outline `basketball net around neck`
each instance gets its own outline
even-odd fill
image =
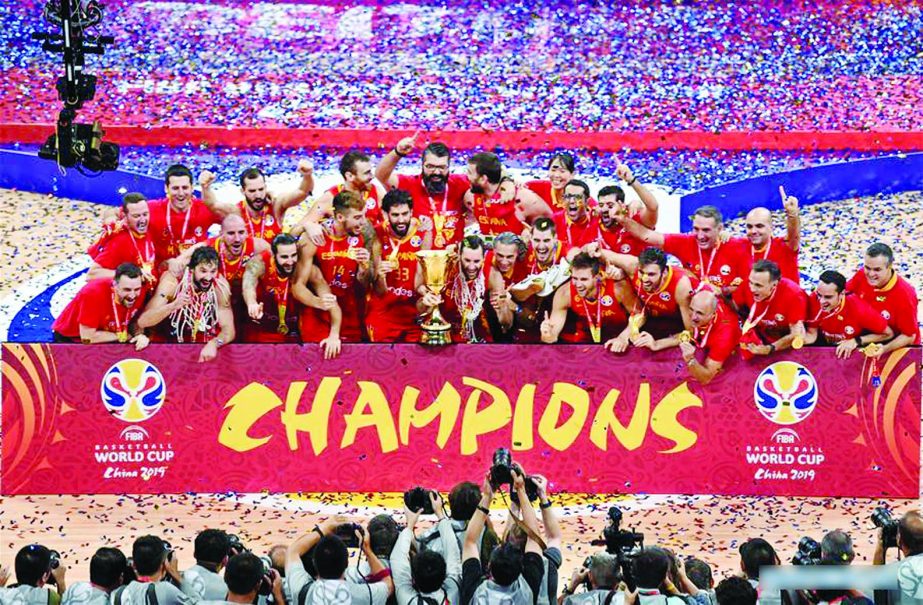
[[[463,271],[459,268],[452,291],[452,297],[460,313],[462,322],[461,329],[461,334],[467,342],[472,343],[479,342],[475,331],[476,319],[480,315],[484,300],[485,290],[485,283],[484,272],[479,270],[478,275],[474,280],[473,287],[469,287]]]
[[[199,332],[206,334],[217,325],[217,311],[220,282],[216,280],[205,292],[198,292],[194,286],[192,271],[187,268],[174,296],[180,296],[185,292],[190,293],[190,302],[179,309],[170,314],[170,325],[178,343],[183,343],[185,330],[189,329],[191,333],[191,341],[194,342]]]

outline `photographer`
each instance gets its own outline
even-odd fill
[[[733,576],[724,579],[718,585],[715,590],[718,605],[756,605],[757,601],[757,594],[756,590],[745,577]]]
[[[629,594],[625,601],[626,605],[686,605],[686,600],[680,596],[663,594],[660,589],[668,582],[668,574],[671,564],[669,555],[665,550],[655,547],[646,547],[632,561],[631,573],[637,587],[636,592]]]
[[[374,517],[370,520],[366,528],[371,548],[385,568],[391,569],[390,557],[401,530],[390,515],[382,514]],[[368,561],[360,561],[357,567],[347,568],[346,581],[353,583],[363,585],[367,584],[366,578],[372,573]]]
[[[841,530],[833,530],[824,535],[821,542],[821,558],[822,562],[838,565],[850,565],[855,558],[855,554],[850,536]]]
[[[693,584],[699,589],[699,593],[705,595],[708,599],[710,605],[716,605],[716,601],[715,586],[712,571],[710,567],[705,561],[695,558],[687,558],[684,565],[686,575]]]
[[[437,492],[428,492],[433,511],[438,519],[436,528],[446,549],[446,556],[432,550],[423,550],[411,559],[410,550],[414,535],[414,530],[421,511],[412,511],[405,506],[406,527],[401,531],[392,554],[392,569],[398,605],[410,605],[414,603],[431,603],[458,605],[461,576],[461,566],[460,551],[456,541],[451,520],[446,517],[441,497]]]
[[[910,558],[919,557],[918,561],[923,565],[923,550],[923,516],[917,511],[909,511],[897,522],[896,541],[886,540],[886,532],[885,528],[879,528],[873,560],[873,565],[886,565],[886,552],[889,547],[896,547],[904,558]]]
[[[763,595],[760,591],[759,584],[760,570],[764,567],[781,565],[781,561],[773,547],[765,540],[761,538],[753,538],[742,544],[739,548],[739,552],[741,559],[741,569],[746,578],[757,592],[760,605],[770,605],[781,602],[781,595]]]
[[[197,563],[183,573],[182,591],[194,600],[222,600],[228,592],[228,587],[219,573],[228,560],[230,545],[230,541],[227,533],[219,529],[206,529],[197,535],[194,544],[194,557]]]
[[[582,567],[574,571],[569,584],[564,587],[558,600],[559,605],[610,605],[617,592],[625,589],[624,584],[620,586],[621,578],[618,557],[607,553],[601,553],[591,556],[588,567]],[[588,581],[590,590],[578,593],[576,591],[578,587]]]
[[[147,535],[134,540],[132,551],[132,560],[137,579],[126,586],[120,587],[111,594],[111,605],[186,605],[195,602],[178,588],[181,583],[177,560],[169,544],[157,536]]]
[[[512,544],[501,544],[490,555],[487,571],[490,577],[485,578],[478,552],[478,541],[489,513],[489,508],[495,492],[488,472],[482,487],[482,498],[468,526],[463,547],[463,566],[460,604],[465,605],[474,602],[481,603],[485,598],[488,603],[504,602],[509,605],[533,605],[539,590],[544,568],[539,544],[530,536],[527,541],[524,554]],[[524,477],[512,468],[513,487],[519,498],[525,525],[538,526],[534,511],[526,493]],[[519,581],[520,577],[524,578],[525,584]]]
[[[60,556],[42,545],[33,544],[23,548],[17,553],[14,564],[17,583],[6,590],[3,596],[4,602],[8,602],[26,605],[58,605],[65,590],[65,577],[66,569],[60,561]],[[48,585],[55,585],[57,590],[51,590]]]
[[[270,548],[267,555],[270,559],[272,566],[280,575],[283,579],[285,576],[285,561],[287,549],[287,545],[277,544]]]
[[[685,567],[674,552],[669,549],[657,547],[653,547],[653,549],[661,550],[668,556],[669,562],[667,577],[661,588],[662,592],[667,595],[677,596],[684,599],[690,605],[710,605],[710,601],[707,595],[702,591],[686,576]]]
[[[286,577],[287,591],[292,605],[329,605],[333,604],[374,605],[384,605],[394,589],[390,570],[385,567],[373,551],[367,534],[358,527],[352,528],[368,560],[371,574],[363,585],[345,581],[345,573],[348,566],[348,552],[346,544],[336,534],[338,528],[345,525],[341,520],[333,519],[325,522],[299,538],[289,546],[286,561]],[[302,556],[313,548],[313,564],[317,574],[317,580],[306,571]]]
[[[562,562],[562,554],[560,549],[562,533],[558,519],[547,493],[547,479],[540,475],[526,477],[528,497],[532,495],[528,483],[532,482],[537,496],[542,514],[545,531],[544,539],[545,543],[542,551],[543,561],[543,577],[536,600],[536,605],[549,605],[558,600],[558,571]],[[505,528],[506,535],[503,541],[516,545],[520,550],[524,550],[528,534],[519,524],[516,518],[520,509],[516,502],[510,502],[510,514]],[[539,527],[531,527],[537,536]]]
[[[889,591],[893,603],[920,603],[923,598],[923,540],[923,516],[917,511],[910,511],[902,516],[896,524],[889,514],[883,523],[873,518],[879,528],[873,560],[873,565],[886,565],[886,550],[891,547],[897,547],[902,561],[888,565],[889,570],[893,568],[900,590]]]
[[[97,550],[90,562],[90,582],[77,582],[68,587],[62,598],[62,605],[107,605],[111,593],[122,585],[128,564],[126,557],[118,548],[103,548]]]
[[[270,569],[267,576],[267,571],[262,560],[251,552],[243,552],[228,559],[224,580],[227,586],[226,596],[222,597],[224,604],[243,604],[248,605],[256,602],[258,593],[266,594],[271,592],[277,605],[286,605],[282,592],[282,577],[275,569]],[[260,591],[265,582],[268,590]]]
[[[449,509],[449,514],[453,531],[459,550],[461,550],[467,527],[476,509],[481,496],[480,488],[474,483],[466,481],[455,485],[448,495]],[[440,537],[439,527],[436,525],[423,532],[417,539],[418,551],[431,550],[445,556],[447,551],[445,543]],[[497,536],[490,527],[485,526],[479,541],[479,550],[482,554],[482,560],[486,560],[485,556],[498,542]]]

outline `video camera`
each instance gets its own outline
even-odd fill
[[[512,462],[511,452],[505,448],[498,448],[493,455],[492,465],[490,469],[490,480],[492,485],[495,489],[502,485],[510,485],[510,500],[519,506],[519,499],[518,495],[512,488],[513,479],[512,472],[514,469],[520,476],[524,474],[522,468],[517,464]],[[539,499],[538,487],[534,480],[531,476],[525,476],[524,480],[527,497],[531,503]]]
[[[889,509],[885,507],[877,507],[870,517],[875,527],[880,528],[882,532],[882,537],[883,545],[885,549],[897,546],[898,521],[894,519]]]
[[[609,525],[603,529],[603,540],[595,540],[590,543],[596,546],[605,546],[608,553],[616,556],[623,578],[630,590],[634,590],[636,586],[632,575],[631,564],[644,547],[644,533],[636,532],[631,528],[625,530],[620,528],[624,513],[616,506],[612,506],[608,512]]]
[[[95,97],[97,77],[84,73],[85,54],[103,55],[105,46],[114,42],[113,36],[92,35],[87,30],[99,24],[102,19],[102,8],[98,0],[48,0],[43,10],[45,20],[61,29],[62,34],[32,33],[32,39],[42,42],[43,51],[63,54],[65,74],[56,81],[56,88],[60,99],[64,104],[57,121],[56,132],[48,138],[38,152],[39,157],[56,161],[62,167],[75,167],[92,172],[117,169],[119,161],[119,149],[117,145],[101,141],[104,133],[99,121],[89,124],[75,123],[77,110]]]
[[[798,566],[819,565],[822,559],[822,549],[820,543],[810,537],[806,536],[800,539],[798,543],[797,553],[792,557],[792,564]]]

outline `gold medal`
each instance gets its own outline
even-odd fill
[[[127,330],[122,330],[117,333],[117,338],[119,343],[127,343],[129,339],[129,336]]]
[[[644,318],[643,313],[633,313],[629,316],[628,321],[630,332],[630,336],[633,338],[639,336],[640,332],[641,324]]]
[[[800,350],[804,345],[804,339],[800,336],[795,336],[792,341],[791,344],[792,349],[796,350]]]
[[[142,264],[142,270],[145,272],[153,274],[153,263],[149,262],[146,262]]]
[[[434,246],[438,248],[441,248],[445,246],[445,240],[441,235],[437,235],[435,239],[434,240]]]
[[[861,350],[864,355],[868,357],[875,357],[879,355],[883,346],[879,343],[870,343]]]
[[[692,340],[692,335],[688,330],[684,330],[677,336],[679,343],[690,343]]]
[[[437,232],[441,232],[446,222],[446,218],[443,214],[439,213],[433,213],[433,219],[434,225]]]
[[[590,328],[591,336],[594,343],[601,343],[601,326],[597,326],[591,325]]]

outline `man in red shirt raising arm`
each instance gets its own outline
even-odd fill
[[[287,210],[305,200],[314,188],[313,166],[308,160],[302,160],[298,163],[297,170],[301,176],[301,181],[296,189],[283,193],[273,194],[268,190],[264,173],[258,168],[252,167],[243,171],[239,178],[240,188],[244,199],[234,203],[219,203],[211,187],[216,178],[214,174],[208,171],[203,172],[199,177],[204,202],[222,217],[232,213],[238,214],[244,219],[248,235],[271,243],[275,236],[283,232],[284,215]]]
[[[650,246],[658,247],[677,258],[690,275],[700,282],[707,282],[718,288],[723,296],[728,297],[746,280],[748,252],[739,242],[731,241],[723,242],[723,218],[721,212],[713,206],[704,206],[697,209],[692,217],[693,227],[691,234],[663,234],[649,229],[633,220],[618,215],[617,219],[627,231]]]
[[[123,197],[122,210],[126,229],[121,229],[108,238],[102,250],[94,258],[94,262],[87,274],[87,280],[103,278],[112,279],[118,266],[124,263],[133,264],[141,268],[143,280],[148,284],[154,286],[159,272],[155,266],[155,250],[153,241],[148,230],[150,219],[148,204],[145,197],[139,193],[128,193]]]
[[[655,229],[659,215],[659,204],[654,196],[638,179],[625,164],[620,164],[616,170],[616,175],[632,187],[640,199],[640,203],[627,203],[625,193],[621,187],[613,185],[604,186],[598,193],[599,233],[598,238],[603,248],[622,254],[637,256],[649,245],[627,232],[617,219],[618,216],[628,217],[651,230]]]
[[[432,142],[423,150],[421,173],[417,175],[395,174],[394,171],[400,159],[406,157],[414,151],[420,132],[400,140],[392,151],[385,155],[375,169],[375,177],[389,189],[400,189],[410,193],[413,203],[413,216],[420,221],[421,231],[433,231],[433,249],[443,249],[451,244],[459,244],[464,234],[464,199],[470,185],[465,175],[451,173],[451,154],[449,148],[442,142]]]
[[[787,278],[796,283],[800,283],[800,274],[798,264],[798,254],[800,247],[800,231],[801,225],[797,198],[786,195],[784,188],[780,185],[779,190],[786,213],[786,237],[773,237],[773,228],[772,215],[768,209],[763,207],[753,208],[745,218],[746,238],[736,238],[745,248],[749,247],[749,264],[762,260],[771,260],[779,266],[783,277]]]

